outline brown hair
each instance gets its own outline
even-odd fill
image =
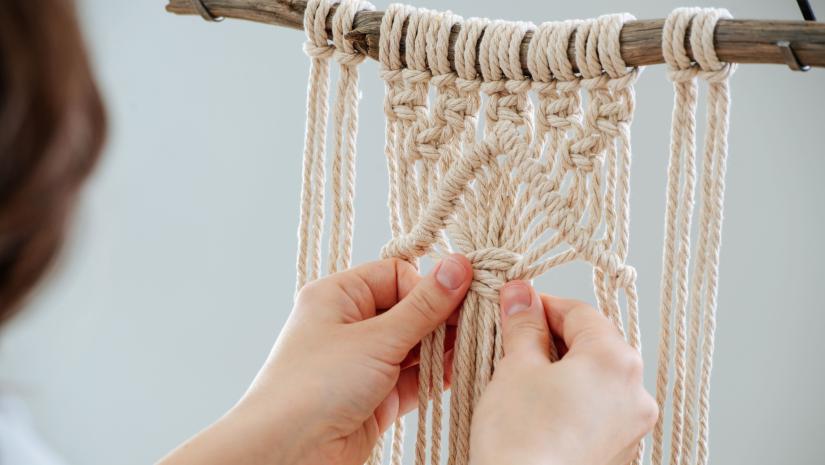
[[[0,325],[13,315],[22,300],[51,264],[60,248],[68,219],[75,203],[78,190],[94,166],[102,146],[105,130],[104,109],[88,63],[72,2],[68,0],[0,0]]]

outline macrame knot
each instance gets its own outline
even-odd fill
[[[472,265],[474,272],[473,282],[470,289],[487,299],[498,302],[498,295],[501,288],[505,283],[508,277],[508,273],[523,257],[519,254],[509,250],[501,248],[490,247],[476,250],[467,253],[466,255]]]
[[[528,31],[535,30],[535,26],[528,22],[514,22],[497,20],[488,25],[481,40],[479,62],[484,81],[492,82],[505,79],[511,81],[527,81],[528,91],[530,83],[526,80],[522,70],[520,56],[520,47],[523,40]]]
[[[606,72],[612,79],[617,80],[617,85],[624,86],[628,84],[620,84],[629,75],[637,73],[638,68],[628,68],[621,55],[621,48],[620,37],[621,31],[625,22],[635,20],[634,16],[628,13],[603,15],[597,18],[595,28],[599,33],[594,35],[592,30],[590,36],[597,40],[595,45],[599,61]],[[629,78],[635,81],[635,76]]]
[[[442,74],[434,74],[431,81],[432,85],[438,89],[443,91],[450,88],[454,87],[456,83],[457,77],[456,73],[444,73]]]
[[[307,37],[307,41],[303,47],[306,54],[312,58],[323,59],[327,59],[331,57],[335,50],[335,46],[329,43],[329,38],[326,31],[326,19],[334,3],[327,0],[308,0],[304,17],[304,28]]]
[[[361,63],[366,59],[366,55],[360,52],[356,51],[351,52],[347,52],[336,49],[333,54],[333,58],[342,65],[349,66],[356,66]]]
[[[560,155],[562,160],[567,167],[575,168],[583,172],[590,172],[603,163],[604,159],[603,147],[604,145],[603,137],[599,134],[594,134],[577,140],[569,139],[560,147],[561,151]]]
[[[303,47],[305,54],[312,58],[323,59],[327,59],[333,56],[335,51],[335,47],[331,44],[323,45],[317,45],[311,42],[306,42]]]
[[[668,79],[674,82],[689,82],[696,78],[699,72],[699,68],[693,66],[686,69],[682,69],[668,68],[667,73]]]
[[[347,40],[346,35],[353,30],[353,24],[356,14],[361,11],[373,11],[375,8],[372,4],[364,0],[342,0],[338,5],[334,14],[332,23],[333,43],[335,47],[334,58],[341,64],[347,66],[355,66],[363,62],[366,57],[364,53],[355,50],[351,42]]]
[[[516,151],[519,147],[523,149],[527,147],[526,143],[522,141],[517,131],[513,130],[513,126],[508,121],[503,124],[495,124],[485,139],[486,145],[478,148],[474,151],[481,149],[491,152],[487,156],[494,157],[500,154],[504,154]]]
[[[462,83],[478,82],[478,77],[476,68],[477,60],[477,48],[481,37],[490,23],[489,19],[477,18],[469,18],[463,22],[459,31],[454,47],[454,55],[455,69],[460,81],[458,84],[461,88]]]
[[[699,71],[698,76],[710,83],[719,83],[727,81],[735,71],[736,67],[735,63],[725,63],[722,68],[717,70],[711,71]]]
[[[578,121],[575,115],[577,115],[577,109],[576,102],[572,99],[559,99],[547,104],[540,104],[539,112],[537,118],[542,118],[541,122],[547,127],[562,130],[574,129],[577,125]]]
[[[463,94],[477,94],[481,87],[481,80],[476,78],[477,79],[467,79],[458,77],[455,82],[457,89]]]
[[[668,78],[675,82],[688,82],[698,77],[712,83],[719,83],[727,81],[736,68],[735,64],[721,62],[716,55],[713,38],[716,24],[720,18],[728,19],[732,17],[726,9],[705,9],[693,7],[676,9],[668,16],[663,27],[663,35],[662,48],[663,56],[669,67]],[[689,39],[695,62],[691,60],[684,45],[687,32],[689,26],[691,31]]]
[[[394,257],[408,261],[412,261],[424,255],[428,251],[431,244],[435,242],[436,236],[423,228],[410,233],[393,238],[382,247],[380,255],[382,259]]]
[[[604,249],[604,245],[599,243],[590,242],[580,244],[580,253],[591,260],[595,267],[601,269],[609,279],[613,280],[618,287],[625,288],[635,283],[637,275],[635,268],[622,262],[617,255]]]
[[[432,77],[432,73],[428,70],[420,70],[407,68],[407,69],[402,70],[402,80],[412,85],[421,84],[428,84]]]
[[[527,92],[529,92],[531,85],[530,81],[524,80],[515,81],[511,80],[496,80],[498,81],[483,82],[480,89],[489,96],[489,103],[485,110],[485,114],[489,121],[495,122],[501,120],[509,121],[517,125],[522,124],[528,116],[530,106]]]
[[[594,92],[601,91],[607,91],[608,89],[609,76],[605,74],[599,74],[594,76],[586,78],[581,79],[581,87],[588,91]]]

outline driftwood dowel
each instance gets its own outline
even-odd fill
[[[784,55],[777,42],[787,40],[801,64],[813,67],[825,67],[825,23],[798,21],[720,20],[715,31],[715,41],[717,54],[721,60],[729,62],[786,64]],[[212,15],[272,24],[301,30],[306,0],[201,0]],[[631,21],[625,24],[620,37],[622,58],[630,66],[641,66],[664,63],[661,48],[662,29],[665,19]],[[348,37],[356,48],[374,59],[378,59],[378,37],[383,12],[378,11],[372,12],[360,12],[355,18],[355,27]],[[194,15],[199,14],[191,0],[169,0],[165,10],[175,14]],[[522,64],[526,74],[526,53],[532,34],[528,33],[521,45]],[[568,52],[569,60],[576,66],[572,39]],[[453,31],[450,44],[450,60],[452,64],[452,47],[458,31],[457,26]],[[326,24],[329,31],[332,15],[332,11]],[[691,53],[690,44],[686,42],[687,51]]]

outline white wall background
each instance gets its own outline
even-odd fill
[[[223,413],[241,395],[273,343],[291,305],[307,61],[301,50],[302,32],[238,21],[209,24],[195,17],[177,17],[164,12],[164,1],[82,0],[81,15],[113,124],[106,155],[89,188],[71,245],[59,266],[33,299],[28,313],[5,329],[0,340],[0,384],[29,402],[41,432],[70,463],[136,465],[152,461]],[[781,66],[742,66],[734,77],[727,206],[722,259],[717,351],[712,394],[711,454],[717,464],[820,463],[825,452],[825,377],[823,373],[825,314],[820,291],[825,280],[823,236],[825,152],[825,70],[796,74]],[[638,268],[648,385],[652,390],[658,319],[657,305],[671,90],[661,67],[650,67],[638,81],[638,109],[634,126],[635,169],[632,184],[632,237],[630,261]],[[355,251],[356,263],[373,259],[387,237],[380,83],[374,61],[364,65]],[[683,2],[646,0],[557,2],[417,0],[418,6],[449,8],[461,15],[540,21],[630,11],[640,18],[662,17]],[[572,266],[540,278],[537,285],[545,291],[592,300],[587,266]],[[724,4],[739,18],[798,19],[795,2],[728,0]],[[814,8],[825,17],[825,1],[814,0]]]

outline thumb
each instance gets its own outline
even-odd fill
[[[506,357],[541,357],[548,361],[550,356],[550,331],[541,300],[537,292],[527,281],[512,281],[504,285],[500,292],[500,302],[502,313],[502,341]]]
[[[473,273],[469,260],[461,254],[451,254],[443,259],[428,276],[424,278],[412,289],[408,295],[391,309],[370,320],[378,328],[372,328],[380,333],[384,339],[388,339],[388,346],[393,348],[392,357],[401,361],[412,348],[444,321],[458,308],[471,284]]]

